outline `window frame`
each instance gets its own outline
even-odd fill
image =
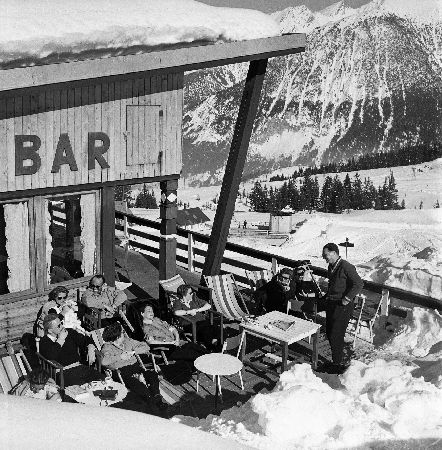
[[[64,282],[50,284],[47,275],[46,270],[41,270],[41,267],[46,267],[46,241],[45,218],[45,208],[46,200],[74,196],[79,196],[87,194],[94,194],[95,198],[95,210],[96,224],[95,245],[96,273],[100,273],[102,263],[101,259],[101,223],[102,221],[101,190],[98,186],[96,189],[74,190],[63,193],[47,193],[42,195],[26,196],[5,200],[0,200],[0,204],[10,204],[24,202],[28,202],[28,220],[30,231],[30,239],[29,243],[30,253],[31,283],[32,288],[12,293],[0,294],[0,304],[45,295],[57,286],[64,286],[68,288],[74,288],[86,284],[93,275],[88,275],[84,277],[63,281]]]

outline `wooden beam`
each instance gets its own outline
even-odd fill
[[[264,59],[301,52],[305,50],[306,42],[305,34],[291,34],[281,36],[218,44],[203,45],[131,55],[62,63],[10,69],[6,70],[0,70],[0,92],[52,84],[72,82],[80,80],[94,79],[150,71],[181,72],[241,62]]]
[[[159,280],[164,280],[172,277],[177,274],[176,261],[176,250],[177,246],[176,237],[177,198],[178,179],[160,182],[161,195],[160,212],[161,223],[160,230],[159,255]],[[160,316],[165,317],[167,313],[167,300],[164,292],[160,287]]]
[[[236,124],[223,180],[218,204],[203,270],[203,275],[212,275],[219,274],[235,205],[237,195],[247,154],[248,147],[259,102],[262,87],[267,65],[267,59],[254,61],[250,63]]]
[[[114,254],[115,242],[115,202],[114,197],[115,191],[114,187],[107,186],[102,188],[101,205],[101,213],[102,217],[101,226],[101,244],[100,248],[102,249],[101,260],[101,271],[106,279],[106,283],[111,286],[115,286],[115,258]]]

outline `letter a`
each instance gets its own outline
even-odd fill
[[[52,168],[51,173],[55,173],[59,172],[61,165],[65,164],[69,164],[71,171],[78,171],[78,169],[72,149],[69,137],[67,133],[62,133],[59,138],[55,154]]]

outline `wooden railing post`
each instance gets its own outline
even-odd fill
[[[194,238],[193,234],[189,233],[188,236],[188,269],[191,273],[195,270],[194,263]]]
[[[278,262],[276,257],[272,257],[272,271],[274,275],[278,272]]]

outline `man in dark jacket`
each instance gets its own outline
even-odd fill
[[[276,310],[286,313],[287,304],[288,300],[295,297],[295,288],[292,282],[292,277],[293,273],[291,269],[287,268],[283,268],[279,273],[272,278],[269,282],[257,289],[253,296],[258,307],[258,313],[264,313]]]
[[[95,347],[91,339],[83,335],[72,329],[68,329],[64,328],[62,322],[57,314],[48,314],[44,319],[43,324],[45,335],[41,340],[39,345],[41,355],[47,359],[60,363],[64,368],[64,378],[65,386],[74,385],[80,385],[84,383],[96,380],[104,379],[104,375],[93,369],[80,363],[80,351],[87,351],[88,360],[90,364],[95,360]]]
[[[363,282],[353,265],[339,256],[339,247],[333,243],[328,243],[323,247],[322,256],[328,264],[328,276],[329,282],[327,292],[325,296],[326,324],[326,334],[331,346],[333,365],[326,370],[332,373],[342,373],[345,369],[342,363],[345,333],[354,309],[354,297],[361,292],[363,286]]]

